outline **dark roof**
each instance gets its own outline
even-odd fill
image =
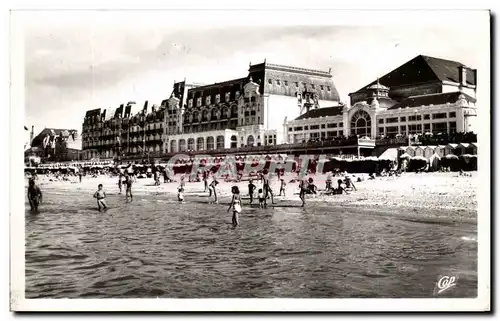
[[[62,129],[48,128],[44,128],[38,135],[34,137],[32,141],[31,146],[35,147],[41,145],[43,141],[43,140],[47,134],[52,135],[52,129],[55,133],[57,137],[58,136],[63,132],[63,136],[67,136],[70,133],[77,130],[71,129]]]
[[[315,109],[311,109],[310,111],[303,114],[296,118],[296,120],[299,120],[309,118],[316,118],[329,116],[333,116],[342,115],[343,111],[343,106],[336,106],[332,107],[328,107]]]
[[[412,84],[425,83],[448,81],[459,82],[459,67],[464,65],[462,63],[454,61],[421,55],[419,55],[411,60],[383,76],[379,80],[380,83],[390,88]],[[467,68],[467,83],[475,86],[476,82],[473,69]],[[370,86],[377,83],[376,80],[355,92],[360,92],[365,90]]]
[[[458,99],[460,95],[464,95],[467,101],[476,102],[476,99],[464,93],[460,92],[451,92],[449,93],[442,93],[425,95],[413,96],[407,98],[392,107],[388,108],[390,110],[401,108],[410,108],[424,106],[445,104],[448,103],[455,103]]]

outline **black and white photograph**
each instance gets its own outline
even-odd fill
[[[75,310],[130,311],[490,311],[490,12],[486,10],[407,11],[261,10],[39,10],[11,11],[10,51],[11,55],[10,221],[11,311],[62,311]]]

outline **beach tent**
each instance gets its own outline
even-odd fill
[[[434,171],[437,171],[439,168],[441,157],[437,154],[435,153],[430,156],[429,161],[430,169]]]
[[[397,160],[398,150],[397,148],[389,148],[383,152],[378,158],[380,160],[386,160],[395,161]]]
[[[435,153],[442,158],[443,157],[445,156],[445,147],[447,146],[443,145],[438,145],[435,150]]]

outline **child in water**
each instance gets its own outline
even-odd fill
[[[33,178],[29,179],[29,184],[27,196],[30,204],[31,211],[35,213],[38,212],[38,206],[42,201],[42,197],[43,199],[42,193],[39,187],[35,185],[35,182]]]
[[[283,196],[287,196],[285,194],[286,181],[285,183],[284,179],[281,179],[280,191],[278,196],[281,196],[283,192]]]
[[[259,207],[262,208],[264,208],[265,202],[265,198],[263,193],[263,189],[259,189],[258,192]]]
[[[99,211],[100,212],[104,210],[107,210],[107,206],[105,201],[106,195],[103,189],[103,185],[99,183],[98,188],[93,197],[97,199],[97,203]]]
[[[184,203],[184,198],[183,194],[184,190],[182,187],[179,187],[178,190],[178,201],[182,203]]]
[[[238,215],[241,211],[241,198],[239,189],[237,186],[233,186],[232,189],[232,194],[233,194],[232,198],[228,211],[228,213],[231,208],[233,209],[233,213],[232,220],[233,227],[235,227],[239,225]]]

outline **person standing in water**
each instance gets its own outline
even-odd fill
[[[300,190],[299,195],[300,200],[301,198],[302,203],[302,207],[306,206],[305,205],[305,195],[307,191],[308,187],[308,183],[305,178],[303,180],[302,178],[300,182],[299,183],[299,188]]]
[[[126,192],[126,199],[128,202],[128,198],[130,195],[130,201],[134,200],[133,199],[132,190],[131,191],[132,185],[132,178],[128,175],[125,176]]]
[[[103,185],[101,184],[98,185],[98,189],[95,193],[93,197],[97,199],[97,203],[99,212],[102,212],[103,210],[107,210],[107,206],[105,201],[106,195],[103,189]]]
[[[278,196],[281,196],[283,192],[283,196],[287,196],[285,194],[286,184],[284,180],[285,179],[281,179],[280,191]]]
[[[214,202],[217,204],[218,204],[218,200],[217,196],[216,187],[218,184],[218,182],[214,176],[214,179],[210,185],[209,186],[209,197],[211,197],[212,193],[214,194],[214,198],[215,198]]]
[[[208,189],[208,171],[204,170],[206,171],[203,171],[202,175],[204,184],[204,191],[205,193]]]
[[[29,181],[29,185],[27,195],[30,204],[31,212],[37,213],[38,211],[38,205],[42,202],[43,198],[43,197],[42,193],[40,189],[35,183],[34,179],[30,179]]]
[[[120,172],[119,177],[118,184],[119,190],[119,194],[123,193],[122,192],[122,175]]]
[[[249,196],[250,198],[250,203],[248,204],[252,204],[253,202],[253,195],[256,188],[257,187],[253,184],[253,180],[249,180],[248,189]]]
[[[272,204],[276,204],[274,202],[274,196],[272,191],[270,187],[269,176],[269,174],[267,170],[265,170],[263,177],[262,175],[264,195],[266,206],[267,204],[267,197],[268,199],[270,194],[271,198]]]
[[[179,187],[178,190],[178,201],[182,203],[184,203],[184,198],[183,194],[184,190],[182,187]]]
[[[82,169],[79,169],[78,174],[79,179],[79,183],[83,182],[82,181]]]
[[[228,213],[232,207],[233,211],[232,222],[234,228],[235,227],[239,225],[239,222],[238,215],[241,211],[241,198],[239,189],[237,186],[233,186],[232,189],[232,199],[228,209]]]

